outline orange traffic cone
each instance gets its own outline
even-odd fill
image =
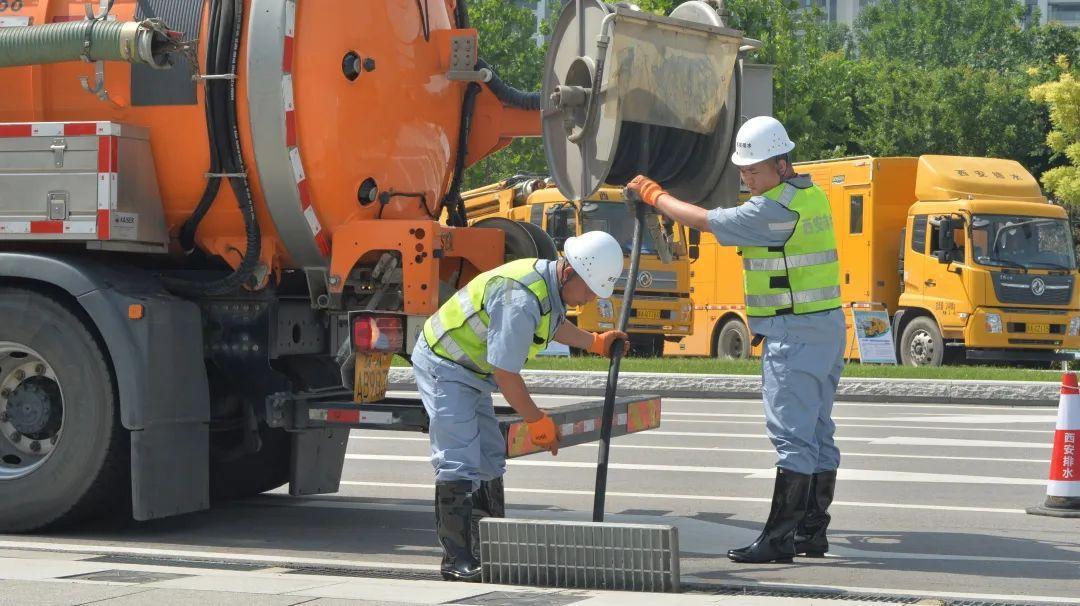
[[[1080,391],[1075,373],[1069,372],[1063,375],[1056,428],[1051,459],[1046,501],[1043,505],[1027,508],[1028,514],[1073,518],[1080,518]]]

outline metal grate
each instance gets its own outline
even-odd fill
[[[985,600],[958,598],[928,598],[912,594],[905,595],[897,594],[857,592],[830,590],[774,588],[766,586],[718,585],[706,583],[687,583],[682,587],[688,593],[728,596],[743,596],[808,599],[889,603],[894,604],[914,604],[936,602],[942,602],[948,606],[1049,606],[1059,603],[1053,602],[1018,602],[999,600]]]
[[[663,592],[679,592],[679,556],[677,528],[671,526],[493,518],[480,520],[480,541],[482,572],[484,582],[545,587],[579,588]]]
[[[255,564],[224,562],[208,560],[193,560],[172,558],[168,559],[151,557],[143,557],[119,555],[105,555],[82,560],[88,562],[142,565],[150,566],[177,567],[237,571],[253,571],[266,569],[272,566],[265,564]]]
[[[305,567],[286,564],[280,566],[292,569],[282,574],[294,574],[332,576],[408,580],[441,580],[441,576],[438,570],[383,569],[379,568],[346,568],[324,567]]]
[[[470,606],[566,606],[589,599],[588,595],[581,593],[541,591],[526,592],[521,590],[512,592],[494,592],[463,598],[449,602],[444,604],[458,604]]]
[[[90,573],[60,577],[58,578],[64,579],[118,583],[141,584],[184,578],[192,576],[185,574],[178,574],[117,569],[97,571]]]

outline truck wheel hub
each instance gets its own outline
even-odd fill
[[[0,481],[23,476],[40,466],[52,453],[59,441],[64,419],[63,397],[53,369],[43,358],[31,349],[16,343],[0,342]]]
[[[910,351],[917,362],[923,363],[927,363],[932,360],[934,351],[934,345],[933,340],[928,333],[921,331],[915,334],[911,342]]]
[[[62,414],[57,386],[50,380],[36,377],[20,384],[12,393],[7,402],[6,410],[11,425],[21,434],[32,439],[40,439],[48,436],[59,428],[59,419]]]

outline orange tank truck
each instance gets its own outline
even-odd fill
[[[536,257],[550,242],[521,247],[515,226],[471,228],[459,190],[464,169],[522,136],[540,136],[572,174],[575,152],[593,158],[595,149],[634,165],[638,146],[624,130],[625,145],[616,143],[622,119],[653,126],[661,139],[723,150],[729,145],[731,108],[723,109],[742,39],[706,2],[687,1],[676,19],[586,0],[564,6],[545,69],[544,92],[514,90],[482,58],[483,42],[469,25],[466,0],[363,0],[97,0],[93,3],[24,0],[0,3],[0,324],[0,532],[31,530],[121,510],[141,521],[205,509],[213,499],[254,494],[286,484],[293,495],[333,492],[338,488],[350,429],[425,430],[427,421],[418,399],[386,397],[392,356],[408,356],[427,317],[470,278],[513,257]],[[712,85],[660,117],[617,106],[622,97],[654,93],[648,73],[679,75],[672,63],[697,59]],[[625,416],[659,419],[659,401],[626,397],[616,407]],[[670,173],[670,186],[694,187],[703,198],[712,191],[688,162]],[[557,424],[599,418],[599,406],[582,404],[554,414]],[[579,69],[607,51],[600,39],[611,40],[611,68],[596,81]],[[508,439],[508,457],[532,453],[532,444]],[[499,409],[504,432],[518,435],[520,420]],[[595,432],[563,436],[566,445],[598,439]],[[614,436],[655,426],[637,422],[614,429]],[[679,54],[637,52],[681,47]],[[704,115],[698,97],[714,99]]]

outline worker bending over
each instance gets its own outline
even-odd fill
[[[531,441],[556,455],[559,440],[553,420],[534,403],[520,374],[523,365],[554,341],[608,357],[615,341],[627,338],[622,332],[588,333],[566,321],[566,306],[584,305],[599,297],[610,297],[623,268],[623,250],[614,237],[604,232],[594,231],[567,239],[562,260],[520,259],[479,275],[453,296],[427,322],[411,357],[417,384],[430,421],[431,462],[436,472],[436,529],[444,554],[440,571],[445,580],[480,581],[478,526],[482,516],[504,516],[503,483],[506,445],[494,413],[491,394],[497,388],[509,404],[527,423]]]
[[[756,345],[763,337],[762,374],[767,434],[779,454],[771,511],[761,535],[749,546],[728,551],[729,558],[737,562],[790,562],[794,555],[822,556],[828,549],[826,535],[840,454],[834,440],[835,425],[831,417],[836,388],[844,365],[845,321],[841,306],[838,257],[830,204],[824,192],[805,175],[796,175],[788,155],[795,146],[781,123],[770,117],[755,117],[740,127],[732,160],[753,197],[738,207],[707,210],[678,200],[649,178],[640,175],[627,186],[645,202],[673,220],[695,229],[712,231],[720,245],[738,246],[744,269],[745,308]]]

